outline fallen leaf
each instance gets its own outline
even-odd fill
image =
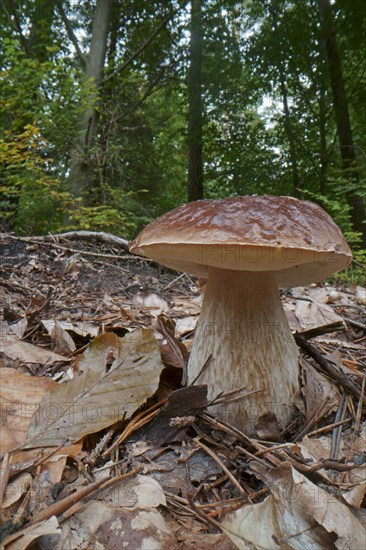
[[[66,439],[77,441],[88,434],[97,432],[115,423],[123,417],[128,418],[150,397],[155,393],[163,367],[157,343],[153,336],[153,331],[149,329],[137,329],[120,339],[113,333],[104,333],[96,338],[74,364],[74,378],[70,381],[60,384],[45,396],[30,425],[25,448],[48,446],[59,446]]]
[[[73,332],[78,335],[84,337],[94,337],[98,336],[99,332],[99,328],[96,324],[89,322],[71,322],[55,320],[50,319],[48,320],[43,320],[42,323],[45,327],[48,332],[50,333],[56,324],[64,330],[69,332]]]
[[[162,444],[172,440],[178,433],[192,422],[187,421],[187,417],[194,417],[198,413],[203,411],[207,406],[207,385],[194,385],[175,390],[169,395],[167,403],[163,406],[157,415],[146,426],[142,428],[142,432],[147,440],[151,442],[158,442]]]
[[[339,550],[361,549],[366,539],[366,530],[346,505],[296,471],[289,463],[285,462],[276,468],[266,473],[264,480],[272,494],[259,504],[246,506],[226,515],[222,523],[224,531],[233,541],[239,549],[251,550],[257,548],[270,550],[279,547],[291,550],[309,549],[314,550],[322,550],[332,544]]]
[[[122,507],[131,510],[156,508],[161,505],[166,506],[166,499],[162,488],[156,480],[149,476],[138,474],[136,477],[128,479],[124,482],[113,488],[109,491],[107,496],[104,498],[104,502],[109,505]]]
[[[169,307],[166,301],[155,293],[138,292],[134,297],[134,301],[135,305],[146,310],[149,310],[150,314],[155,317],[158,317],[160,314],[168,311]]]
[[[181,314],[182,313],[186,315],[200,315],[202,300],[200,296],[199,299],[195,298],[191,299],[183,298],[184,299],[175,298],[171,308],[175,313]]]
[[[49,333],[53,344],[53,351],[54,351],[63,355],[70,355],[76,348],[75,344],[68,332],[61,327],[56,321]]]
[[[175,323],[170,319],[160,314],[157,319],[157,330],[165,339],[167,343],[160,346],[160,350],[164,363],[171,366],[183,369],[185,371],[189,355],[187,350],[184,344],[178,341],[175,335]]]
[[[27,491],[30,486],[32,479],[31,473],[23,472],[18,476],[7,484],[5,494],[3,499],[2,508],[7,508],[19,500],[23,494]]]
[[[41,364],[45,366],[50,365],[56,362],[66,362],[70,361],[68,358],[53,352],[53,351],[38,347],[23,341],[12,335],[8,335],[5,341],[0,342],[0,350],[8,357],[12,360],[18,360],[24,364],[31,364],[29,363]]]
[[[1,435],[0,452],[4,453],[13,449],[23,444],[26,438],[28,427],[35,412],[38,408],[39,404],[46,393],[57,387],[57,383],[48,378],[31,376],[18,372],[13,369],[5,368],[0,368],[0,401],[2,414],[1,417]]]
[[[188,333],[193,332],[196,328],[198,321],[198,317],[196,316],[190,316],[182,318],[176,319],[176,323],[175,332],[177,336],[181,336]]]
[[[62,524],[62,532],[59,543],[59,548],[123,548],[139,548],[147,550],[160,549],[174,547],[174,541],[169,527],[161,513],[157,508],[161,505],[166,505],[165,497],[162,489],[158,482],[148,476],[139,475],[135,478],[129,479],[106,491],[102,491],[97,501],[93,500],[87,503],[84,508]]]
[[[22,317],[22,318],[17,321],[17,322],[10,324],[7,328],[7,332],[9,335],[13,335],[20,339],[23,337],[28,324],[28,321],[26,317]]]
[[[346,502],[357,509],[361,507],[363,501],[366,494],[366,481],[364,481],[359,484],[355,486],[349,491],[343,493],[343,497]]]
[[[297,300],[295,308],[295,315],[300,325],[301,331],[306,331],[317,328],[323,327],[337,323],[343,323],[343,318],[335,313],[332,307],[325,304],[323,304],[301,300]]]
[[[362,286],[357,286],[355,292],[355,300],[357,304],[362,305],[366,305],[366,288],[360,287]]]
[[[43,536],[47,535],[60,533],[58,522],[55,516],[53,516],[46,521],[34,524],[6,538],[2,543],[2,549],[7,550],[24,550],[29,547],[31,543]]]

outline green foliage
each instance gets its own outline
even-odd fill
[[[348,284],[357,284],[366,285],[366,250],[363,248],[361,234],[353,230],[350,215],[350,207],[347,200],[346,191],[349,187],[343,177],[340,176],[329,183],[332,190],[332,194],[327,196],[304,191],[305,198],[313,201],[321,205],[331,216],[341,229],[352,251],[353,257],[353,261],[349,267],[341,272],[334,275],[330,280],[339,281]]]
[[[60,226],[60,211],[68,199],[67,194],[61,192],[59,180],[52,176],[52,158],[44,159],[44,152],[47,147],[47,142],[40,134],[39,128],[29,124],[24,127],[24,131],[18,134],[14,134],[9,130],[5,131],[5,138],[0,138],[0,161],[2,168],[2,176],[0,182],[0,224],[7,226],[11,225],[15,231],[30,231],[34,233],[42,233]]]
[[[189,33],[189,4],[179,10],[177,1],[149,2],[119,0],[114,3],[102,85],[85,78],[85,68],[79,59],[54,1],[27,0],[20,11],[15,3],[6,3],[10,11],[1,13],[0,78],[3,93],[0,102],[0,125],[3,137],[0,141],[2,171],[0,183],[0,222],[15,231],[41,232],[61,230],[67,213],[69,226],[88,229],[103,229],[131,238],[145,223],[186,200],[187,160],[187,68]],[[336,0],[333,5],[349,103],[360,185],[352,191],[350,180],[339,170],[341,165],[328,69],[320,33],[318,2],[286,0],[238,3],[233,0],[210,0],[202,4],[204,32],[203,93],[205,196],[214,198],[244,194],[293,194],[292,163],[296,164],[300,181],[300,195],[323,205],[342,228],[360,263],[364,260],[359,237],[352,228],[349,203],[350,191],[366,196],[366,135],[364,129],[366,114],[366,44],[363,40],[365,2],[355,0],[350,8],[345,0]],[[91,38],[95,2],[61,3],[83,53],[87,54]],[[72,148],[80,146],[80,155],[89,173],[87,201],[69,195],[68,186]],[[84,113],[97,110],[97,132],[92,145],[87,147],[79,140]],[[284,112],[283,86],[287,94],[289,113]],[[293,158],[290,153],[289,134],[293,139]],[[171,9],[178,12],[168,20]],[[160,31],[149,41],[160,25]]]

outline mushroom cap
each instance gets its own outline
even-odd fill
[[[265,195],[235,197],[218,200],[203,200],[187,203],[163,215],[145,227],[131,244],[130,251],[155,260],[171,268],[198,276],[207,276],[209,266],[224,269],[247,271],[272,271],[276,273],[278,285],[284,288],[317,282],[346,267],[352,259],[352,253],[341,231],[329,215],[318,204],[285,196],[274,196]]]

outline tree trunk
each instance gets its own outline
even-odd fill
[[[88,204],[88,194],[92,188],[93,178],[93,169],[89,157],[90,149],[94,142],[96,136],[99,115],[96,104],[89,104],[82,115],[79,125],[78,132],[78,137],[72,148],[71,153],[69,183],[69,189],[73,198],[82,198],[82,204]],[[107,48],[107,42],[111,17],[113,0],[97,0],[96,6],[94,12],[94,18],[89,52],[86,60],[85,77],[85,81],[91,81],[97,94],[100,86]]]
[[[284,113],[284,128],[289,147],[289,154],[292,176],[293,193],[295,197],[300,197],[300,180],[297,162],[297,156],[294,136],[292,130],[290,111],[288,99],[288,93],[286,83],[285,71],[281,56],[278,59],[278,65],[277,67],[279,74],[280,87]],[[278,28],[276,6],[274,3],[270,9],[273,21],[273,29],[277,42],[277,46],[280,51],[281,43],[281,34]]]
[[[288,96],[286,83],[284,70],[282,65],[282,61],[280,59],[279,63],[279,67],[280,85],[283,105],[284,113],[284,126],[287,139],[289,146],[289,152],[291,167],[292,177],[293,193],[295,197],[300,198],[300,180],[298,168],[297,163],[297,158],[296,151],[295,142],[292,130],[291,125],[290,111],[288,103]]]
[[[188,201],[198,200],[203,198],[203,168],[202,145],[202,97],[201,93],[202,81],[203,34],[201,10],[202,6],[202,0],[191,0],[191,26],[190,49],[190,66],[188,80],[188,102],[189,106],[188,121]]]
[[[326,45],[326,53],[330,76],[336,122],[343,171],[345,176],[350,183],[350,189],[348,193],[348,202],[351,208],[351,217],[354,230],[361,233],[363,246],[366,247],[366,226],[364,222],[366,218],[365,209],[362,197],[356,194],[355,191],[359,183],[359,173],[357,169],[353,139],[343,75],[342,65],[339,53],[336,33],[332,13],[331,5],[329,0],[319,0],[321,25]]]

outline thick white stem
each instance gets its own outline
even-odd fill
[[[291,416],[294,397],[299,390],[298,350],[289,326],[283,309],[275,276],[273,272],[246,272],[209,268],[208,284],[188,366],[188,379],[191,383],[201,370],[210,355],[212,356],[207,368],[197,380],[196,384],[208,384],[209,399],[221,392],[227,392],[245,387],[245,393],[255,390],[264,390],[249,397],[243,397],[239,400],[210,407],[210,411],[222,419],[249,433],[254,433],[255,424],[260,416],[268,412],[274,413],[282,426],[286,424]]]

